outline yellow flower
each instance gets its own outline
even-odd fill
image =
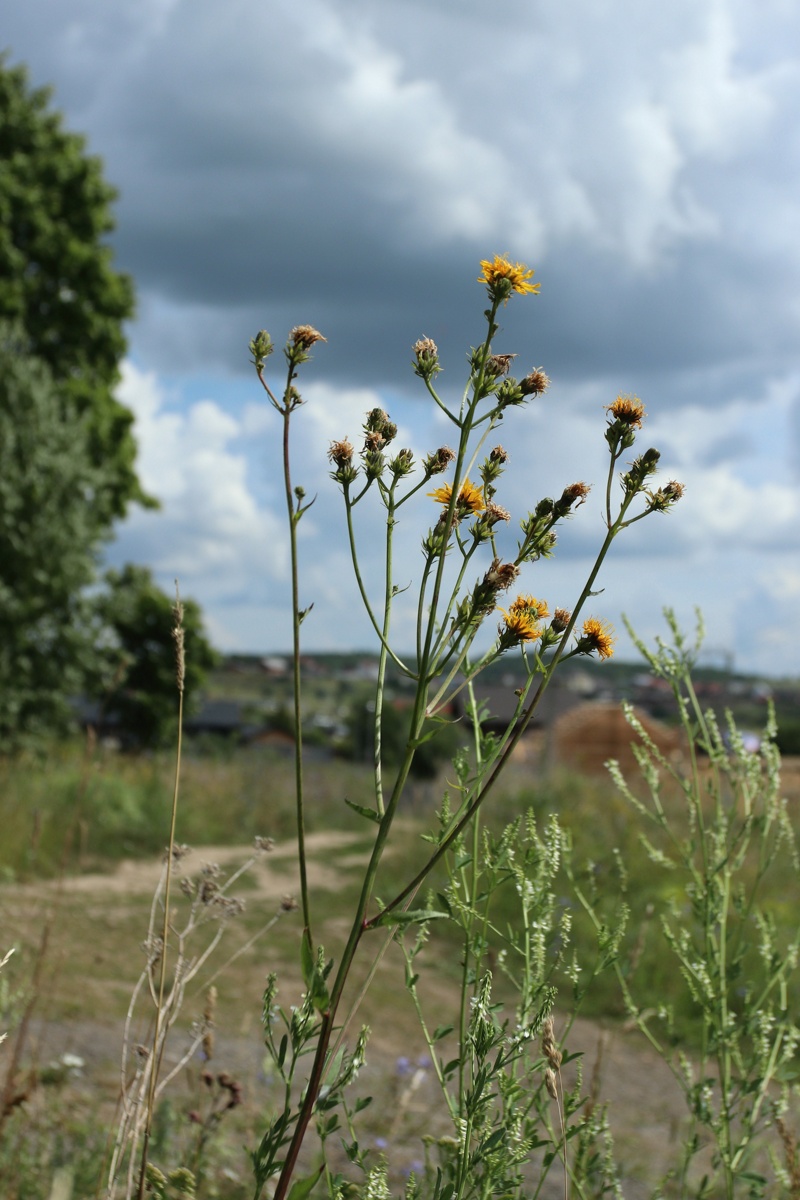
[[[484,510],[486,506],[482,492],[469,479],[465,479],[459,491],[456,506],[456,513],[462,516],[479,512]],[[437,502],[447,506],[451,503],[452,492],[452,485],[448,483],[427,494]]]
[[[521,263],[512,263],[504,256],[496,255],[493,261],[485,260],[479,261],[483,272],[478,278],[478,282],[485,283],[491,291],[499,285],[506,285],[502,290],[506,297],[513,291],[523,294],[529,293],[534,294],[540,291],[540,283],[533,284],[528,281],[534,276],[534,271]]]
[[[541,637],[541,630],[536,626],[534,618],[529,612],[522,610],[515,610],[513,603],[509,611],[500,608],[499,611],[503,613],[504,621],[498,628],[501,642],[510,645],[524,642],[534,641]]]
[[[613,628],[610,623],[594,617],[590,617],[583,622],[581,639],[579,641],[579,649],[583,647],[583,652],[590,653],[596,650],[602,660],[612,657],[615,640]]]
[[[550,616],[546,601],[540,600],[529,594],[520,594],[512,603],[509,610],[514,613],[529,613],[533,619],[540,620]]]
[[[606,410],[617,420],[634,428],[640,428],[645,414],[645,407],[639,398],[633,395],[619,395],[612,405],[606,406]]]

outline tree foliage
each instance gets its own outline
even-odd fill
[[[114,226],[111,205],[117,193],[104,179],[101,159],[86,153],[85,138],[65,130],[59,113],[49,108],[50,90],[30,88],[24,67],[8,67],[0,55],[0,318],[15,324],[24,334],[26,352],[48,365],[67,414],[78,412],[84,420],[88,448],[94,465],[104,468],[93,501],[106,522],[123,515],[130,501],[153,503],[143,494],[134,469],[136,448],[132,430],[133,414],[112,396],[119,378],[119,364],[126,348],[122,324],[134,314],[133,286],[129,277],[112,269],[112,252],[105,239]]]
[[[104,701],[105,710],[135,743],[145,746],[159,746],[173,739],[177,730],[178,702],[175,643],[172,634],[174,625],[173,600],[155,583],[149,569],[128,564],[120,571],[109,571],[105,578],[106,588],[96,601],[96,610],[104,631],[106,673],[113,681]],[[191,600],[182,600],[185,647],[185,713],[196,703],[208,670],[217,663],[217,656],[205,635],[200,607]]]
[[[102,473],[93,460],[88,418],[77,413],[73,402],[59,394],[47,365],[25,353],[21,335],[0,325],[0,750],[16,749],[35,740],[43,732],[63,727],[69,716],[68,696],[79,689],[93,655],[92,617],[84,590],[94,577],[95,557],[107,528],[94,499],[103,486]]]

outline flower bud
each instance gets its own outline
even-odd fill
[[[252,361],[258,372],[261,372],[268,356],[273,353],[274,347],[269,333],[265,330],[261,330],[249,343],[249,347],[252,357]]]

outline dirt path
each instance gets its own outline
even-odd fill
[[[585,1093],[596,1083],[598,1102],[607,1103],[618,1158],[624,1166],[627,1200],[649,1197],[653,1181],[665,1172],[675,1156],[684,1108],[671,1073],[637,1033],[578,1020],[570,1036],[570,1048],[583,1051]],[[375,995],[363,1016],[376,1030],[361,1084],[386,1098],[385,1132],[377,1119],[375,1138],[391,1134],[412,1155],[417,1136],[431,1131],[438,1110],[436,1081],[429,1068],[401,1076],[397,1063],[425,1061],[425,1047],[411,1013],[400,1014],[407,995],[398,980],[403,965],[388,956],[375,980]],[[121,942],[132,949],[124,914],[128,912],[133,928],[140,928],[142,912],[160,877],[161,863],[126,860],[110,874],[89,874],[64,880],[63,884],[9,885],[2,890],[7,932],[9,913],[21,913],[34,904],[42,911],[57,905],[65,914],[59,940],[62,955],[72,956],[82,951],[67,942],[76,935],[67,915],[73,912],[93,924],[92,954],[86,958],[88,976],[112,976],[117,967],[101,936],[119,957]],[[40,1064],[56,1060],[66,1052],[78,1055],[85,1063],[82,1085],[109,1092],[110,1080],[117,1077],[121,1025],[88,1015],[86,1006],[77,997],[71,1017],[37,1022],[34,1027],[36,1057]],[[308,838],[310,884],[314,892],[336,892],[364,861],[363,836],[328,831]],[[255,1066],[264,1060],[257,1013],[242,995],[229,1031],[222,1020],[216,1058],[248,1082],[253,1094],[262,1086]],[[247,902],[257,908],[273,906],[287,893],[297,894],[296,853],[292,843],[285,843],[260,856],[248,871]],[[251,857],[251,847],[199,847],[180,862],[180,874],[196,875],[203,863],[216,862],[227,874]],[[452,1004],[454,983],[433,971],[427,986],[432,1007],[445,1013]],[[332,943],[342,919],[331,916],[322,936]],[[264,980],[264,954],[249,964],[250,975]],[[116,981],[120,994],[130,990],[127,980]],[[94,1013],[105,1012],[101,999],[92,1003]],[[385,1020],[387,1003],[393,1006],[391,1022]],[[411,1094],[408,1090],[411,1077],[418,1080]],[[68,982],[63,975],[59,984],[64,991]],[[397,1128],[399,1111],[402,1115],[402,1131]]]

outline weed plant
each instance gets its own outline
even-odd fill
[[[557,528],[582,506],[590,487],[578,480],[521,515],[515,549],[507,550],[510,513],[499,503],[509,456],[492,435],[540,400],[550,383],[541,367],[514,378],[513,355],[495,351],[500,308],[538,290],[527,267],[499,256],[480,264],[488,301],[484,338],[468,355],[468,378],[459,405],[452,406],[438,393],[439,351],[427,336],[413,347],[413,371],[452,429],[455,448],[440,445],[416,464],[409,449],[392,449],[397,429],[382,408],[367,413],[359,449],[345,436],[329,447],[332,477],[341,490],[345,535],[379,654],[368,772],[315,771],[304,761],[301,627],[311,605],[301,608],[297,528],[313,503],[293,480],[291,422],[303,402],[297,378],[323,335],[303,324],[288,335],[283,388],[273,388],[267,373],[274,345],[264,330],[250,344],[257,376],[281,421],[285,496],[291,555],[294,761],[270,764],[270,791],[277,799],[291,786],[299,875],[299,937],[280,936],[282,976],[269,968],[260,1011],[268,1092],[250,1148],[253,1199],[300,1200],[321,1194],[332,1200],[483,1200],[490,1197],[622,1196],[608,1116],[595,1081],[585,1084],[574,1018],[603,1004],[627,1015],[670,1066],[686,1097],[688,1127],[673,1169],[653,1195],[689,1197],[798,1197],[800,1175],[791,1104],[797,1035],[792,977],[800,945],[790,915],[766,903],[777,855],[787,895],[797,895],[798,871],[770,727],[760,753],[749,756],[731,725],[730,748],[691,690],[691,658],[676,627],[673,647],[641,648],[652,669],[671,682],[686,732],[687,766],[667,761],[632,715],[647,793],[614,771],[617,794],[558,778],[528,797],[502,790],[512,755],[560,664],[578,656],[608,659],[615,637],[605,619],[584,613],[613,542],[629,525],[672,508],[683,492],[679,482],[654,485],[658,451],[632,452],[645,415],[639,398],[620,395],[607,406],[608,471],[603,490],[604,534],[584,585],[570,607],[553,606],[528,590],[531,576],[557,550]],[[223,1195],[208,1168],[220,1127],[242,1098],[237,1080],[211,1066],[216,992],[210,992],[186,1048],[167,1066],[167,1040],[174,1037],[186,995],[223,931],[213,916],[230,916],[230,893],[210,874],[173,897],[179,779],[188,825],[242,841],[264,817],[249,786],[231,789],[220,824],[213,824],[214,770],[182,762],[179,744],[166,870],[152,903],[145,967],[133,999],[148,998],[153,1019],[141,1043],[126,1030],[121,1112],[107,1173],[107,1196]],[[469,716],[470,741],[456,752],[430,829],[411,835],[403,813],[419,754],[459,694]],[[403,998],[427,1050],[387,1095],[366,1064],[371,1034],[359,1018],[370,1010],[377,1042],[397,1021]],[[359,832],[355,866],[341,867],[342,928],[333,932],[328,903],[309,884],[314,832],[346,826]],[[394,540],[408,501],[426,487],[436,515],[421,535],[420,582],[415,596],[401,590],[393,569]],[[481,672],[514,655],[524,675],[513,717],[501,733],[490,733],[473,685]],[[191,1047],[204,1049],[203,1100],[193,1111],[191,1145],[169,1137],[168,1086],[191,1059]],[[377,504],[385,519],[380,603],[373,603],[354,521],[360,504]],[[412,698],[403,735],[384,740],[389,670]],[[435,1096],[410,1173],[405,1174],[414,1093],[430,1084]],[[400,603],[416,614],[416,639],[410,656],[394,643],[391,627]],[[274,804],[268,834],[284,835],[280,805]],[[446,957],[453,987],[435,987]],[[246,771],[259,778],[264,760],[250,755]],[[181,692],[180,619],[175,622]],[[248,947],[265,931],[256,919]],[[764,1132],[776,1134],[766,1159]]]
[[[555,553],[556,527],[582,505],[590,489],[583,481],[567,484],[559,498],[543,498],[522,519],[515,553],[503,559],[499,534],[511,515],[496,499],[509,455],[489,439],[500,424],[546,392],[550,380],[539,367],[518,380],[510,373],[515,355],[494,351],[498,312],[513,296],[538,292],[529,269],[499,256],[480,264],[489,302],[484,341],[468,353],[469,375],[458,409],[450,408],[434,386],[441,367],[437,347],[427,336],[414,344],[414,371],[453,430],[456,449],[441,445],[416,465],[409,449],[389,450],[398,431],[386,412],[376,407],[366,415],[359,452],[346,436],[329,447],[333,479],[340,485],[355,577],[380,649],[373,732],[373,793],[370,804],[348,803],[373,828],[374,842],[344,948],[335,962],[316,939],[306,868],[306,808],[303,772],[300,630],[309,608],[300,608],[297,528],[313,502],[292,481],[290,422],[303,400],[295,380],[323,335],[308,325],[293,329],[284,350],[287,370],[283,391],[273,392],[264,374],[274,345],[264,330],[251,341],[252,359],[263,388],[282,421],[284,481],[291,551],[294,682],[295,765],[304,995],[292,1008],[281,1007],[274,975],[264,996],[264,1029],[267,1048],[284,1083],[284,1098],[252,1154],[256,1199],[265,1193],[297,1200],[323,1181],[331,1198],[355,1187],[358,1195],[388,1195],[388,1167],[370,1159],[358,1141],[356,1116],[369,1102],[347,1098],[365,1055],[367,1030],[346,1041],[365,989],[392,939],[403,944],[407,983],[424,1029],[452,1128],[408,1185],[408,1194],[450,1198],[528,1193],[531,1157],[539,1157],[537,1194],[553,1161],[563,1161],[565,1182],[603,1194],[616,1186],[609,1157],[598,1148],[605,1134],[602,1115],[581,1113],[579,1095],[564,1093],[552,1018],[554,966],[569,955],[570,930],[567,913],[556,919],[551,880],[565,846],[557,824],[542,834],[533,820],[511,825],[496,844],[484,838],[479,815],[561,661],[578,655],[611,657],[615,637],[606,621],[582,613],[613,540],[631,524],[672,507],[684,490],[677,482],[650,488],[660,454],[649,448],[620,472],[621,501],[611,499],[618,463],[634,443],[645,414],[639,398],[621,395],[608,406],[609,469],[604,491],[606,534],[573,609],[555,607],[523,590],[503,608],[500,601],[535,563]],[[456,757],[454,778],[424,852],[402,886],[387,889],[381,867],[404,792],[430,719],[442,719],[455,695],[466,690],[475,735],[472,747]],[[391,643],[393,609],[401,592],[392,568],[395,530],[411,497],[448,470],[452,479],[429,492],[439,516],[422,538],[421,580],[416,598],[416,646],[410,659]],[[432,922],[447,921],[457,928],[461,951],[461,998],[452,1021],[431,1020],[423,1011],[415,981]],[[479,672],[509,653],[520,655],[525,677],[513,719],[502,736],[485,736],[472,685]],[[394,778],[384,779],[383,711],[388,663],[415,687],[403,748]],[[354,513],[367,496],[385,511],[383,594],[378,606],[370,600],[355,530]],[[490,923],[491,895],[510,876],[521,897],[520,925],[501,932]],[[493,993],[491,933],[501,939],[503,968],[518,992],[510,1012],[502,1013]],[[325,1147],[340,1138],[356,1173],[350,1178],[331,1169]],[[616,943],[614,935],[600,937],[591,976],[613,961]],[[296,1171],[313,1132],[321,1155],[311,1171]],[[481,627],[502,617],[489,650],[475,652]],[[443,891],[419,895],[441,865],[449,878]],[[369,964],[365,981],[353,995],[351,973],[361,957]],[[576,1003],[585,992],[577,964],[572,969]],[[452,1034],[455,1042],[444,1057],[438,1046]],[[582,1147],[581,1154],[567,1155],[569,1141]]]

